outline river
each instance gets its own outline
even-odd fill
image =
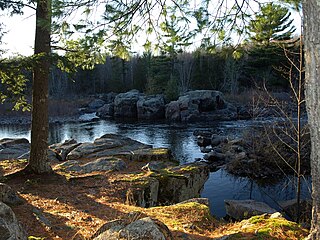
[[[192,134],[196,130],[203,130],[210,129],[218,133],[235,136],[251,126],[259,124],[253,121],[239,121],[190,124],[174,123],[170,124],[163,122],[152,123],[148,122],[119,122],[102,120],[91,122],[79,122],[50,124],[49,143],[52,144],[73,138],[79,142],[86,142],[91,141],[107,133],[114,133],[129,137],[135,140],[158,147],[166,147],[171,149],[175,157],[182,163],[192,162],[196,158],[202,158],[203,156],[196,142],[196,137]],[[227,173],[223,168],[215,172],[211,172],[209,179],[206,183],[201,197],[207,197],[210,201],[210,206],[212,214],[218,217],[223,217],[225,214],[224,199],[252,199],[265,202],[278,210],[278,201],[288,200],[295,197],[294,178],[285,178],[276,184],[270,185],[262,184],[243,177],[236,177]],[[30,140],[30,131],[28,125],[8,125],[0,125],[0,138],[24,137]],[[307,179],[302,185],[302,198],[310,198],[310,180]]]

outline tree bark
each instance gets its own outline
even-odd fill
[[[309,239],[320,239],[320,22],[319,18],[320,14],[320,4],[319,0],[303,0],[304,31],[305,58],[306,74],[306,99],[308,118],[310,127],[311,141],[311,164],[312,186],[312,192],[313,204],[311,229],[310,232]]]
[[[48,135],[49,131],[48,116],[48,89],[50,66],[50,62],[49,58],[51,50],[50,42],[51,28],[51,0],[37,0],[36,19],[36,27],[34,51],[37,61],[34,68],[33,75],[32,111],[31,142],[31,146],[29,163],[26,169],[38,174],[51,172],[51,168],[48,162],[47,152],[48,146]]]

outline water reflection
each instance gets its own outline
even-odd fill
[[[229,199],[241,200],[250,199],[267,203],[270,206],[280,211],[279,205],[279,201],[289,200],[295,198],[295,179],[292,177],[288,177],[277,183],[272,185],[266,185],[260,184],[250,179],[243,177],[236,177],[228,174],[225,170],[221,169],[216,172],[211,173],[208,181],[206,182],[202,196],[210,199],[210,206],[212,214],[218,217],[222,217],[226,214],[224,206],[224,200]],[[309,178],[302,181],[301,192],[301,198],[304,199],[310,198],[311,182]]]

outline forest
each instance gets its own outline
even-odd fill
[[[180,1],[135,1],[65,0],[9,1],[0,1],[1,21],[0,28],[0,113],[0,239],[238,239],[320,239],[319,120],[319,34],[318,30],[320,7],[316,0],[287,0],[259,2],[254,0]],[[12,16],[24,16],[26,9],[34,11],[35,29],[33,55],[11,54],[3,40],[7,33],[6,22]],[[296,27],[293,16],[299,16],[302,25]],[[227,184],[233,180],[233,187]]]

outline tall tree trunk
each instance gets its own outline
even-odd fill
[[[36,27],[34,53],[38,58],[38,60],[34,68],[33,77],[32,109],[31,145],[30,157],[27,169],[39,174],[42,173],[50,172],[51,168],[48,162],[47,157],[49,124],[48,123],[48,88],[50,65],[49,57],[51,50],[50,44],[51,24],[51,0],[37,0],[36,19]]]
[[[312,217],[312,224],[309,239],[320,239],[320,22],[319,18],[320,14],[320,4],[319,0],[303,0],[304,31],[305,58],[306,72],[306,100],[309,125],[310,125],[311,143],[311,165],[313,206]]]

